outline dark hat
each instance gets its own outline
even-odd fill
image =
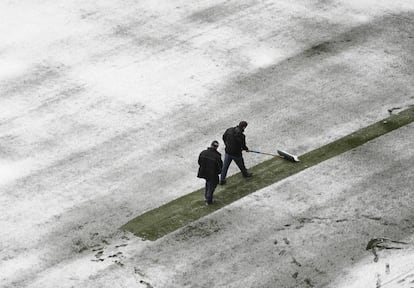
[[[216,150],[219,146],[219,142],[215,140],[211,143],[211,147],[216,148]]]
[[[246,128],[248,125],[249,124],[245,121],[241,121],[238,126],[242,128]]]

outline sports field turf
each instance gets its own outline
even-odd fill
[[[203,198],[204,193],[204,189],[200,189],[163,205],[153,210],[147,212],[133,219],[120,228],[129,231],[144,239],[151,240],[155,240],[184,226],[223,207],[245,196],[319,163],[352,149],[391,131],[397,129],[414,121],[414,106],[401,112],[363,128],[353,133],[303,155],[299,156],[300,162],[296,163],[289,162],[278,158],[273,158],[248,169],[254,173],[254,177],[245,179],[238,173],[228,178],[227,185],[217,187],[214,197],[215,201],[214,205],[205,206]]]

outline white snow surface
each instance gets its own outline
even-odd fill
[[[140,214],[202,187],[204,183],[196,178],[198,153],[216,139],[220,141],[225,129],[245,120],[249,122],[246,134],[249,148],[271,152],[281,149],[300,155],[388,116],[387,109],[394,107],[406,108],[414,103],[413,52],[414,2],[401,0],[293,1],[284,0],[200,1],[115,0],[89,1],[12,0],[0,2],[0,231],[0,287],[306,287],[318,280],[316,287],[368,287],[380,278],[385,287],[408,287],[413,255],[410,249],[385,253],[378,263],[372,263],[372,255],[359,244],[351,248],[361,250],[359,259],[328,265],[329,256],[312,247],[300,250],[302,239],[330,231],[309,226],[290,233],[279,228],[317,207],[334,219],[330,206],[338,208],[350,190],[353,196],[348,199],[356,211],[342,211],[346,217],[360,217],[370,204],[358,200],[357,192],[361,187],[374,194],[400,190],[401,198],[387,199],[394,208],[412,192],[413,124],[364,146],[255,193],[193,224],[219,229],[206,237],[186,236],[186,227],[152,243],[118,230],[123,224]],[[284,252],[307,263],[294,278],[291,258],[283,261]],[[273,251],[274,240],[282,241],[287,236],[295,248]],[[412,241],[412,231],[408,227],[402,235],[385,228],[379,232],[402,236],[400,240]],[[266,158],[249,155],[244,157],[248,168],[261,162]],[[335,236],[325,239],[330,247],[340,241],[340,228]],[[364,241],[379,235],[371,229],[361,236]],[[410,215],[393,215],[395,221],[411,220]],[[354,159],[370,154],[375,160],[364,162]],[[392,263],[391,274],[384,274],[384,263]],[[381,206],[377,212],[385,219],[388,210]],[[348,230],[360,232],[354,222]],[[239,172],[232,165],[229,174]],[[323,273],[314,272],[332,266]]]

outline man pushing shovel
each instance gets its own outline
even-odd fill
[[[243,150],[247,152],[250,151],[246,145],[245,135],[243,133],[248,124],[246,121],[241,121],[236,127],[232,127],[227,129],[223,135],[223,140],[225,144],[225,155],[223,167],[221,173],[220,184],[223,185],[226,183],[226,177],[228,169],[233,159],[239,168],[244,178],[250,177],[254,174],[248,172],[245,166],[244,161],[242,154]]]

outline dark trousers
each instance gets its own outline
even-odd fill
[[[206,202],[211,204],[213,201],[213,194],[216,188],[218,183],[215,181],[210,181],[206,180],[205,191],[205,198]]]
[[[243,175],[246,175],[248,172],[245,166],[243,157],[241,156],[233,156],[226,153],[225,154],[224,161],[221,174],[221,180],[225,180],[227,175],[228,169],[232,161],[234,160],[236,164],[239,168]]]

